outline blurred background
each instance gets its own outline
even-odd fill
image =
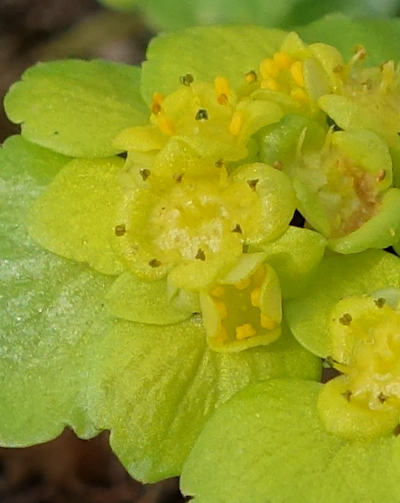
[[[25,69],[38,61],[74,57],[87,59],[102,58],[139,65],[143,60],[149,39],[157,32],[191,25],[233,22],[250,23],[289,28],[307,23],[331,12],[343,12],[352,16],[373,15],[393,17],[400,14],[400,0],[278,0],[138,0],[60,0],[0,0],[0,96],[1,100],[12,82],[18,80]],[[179,492],[177,479],[173,479],[152,485],[143,485],[130,478],[108,447],[108,434],[104,433],[92,441],[81,441],[67,429],[62,436],[53,442],[25,449],[0,449],[0,503],[176,503],[185,501]],[[18,132],[18,127],[10,123],[0,106],[0,142],[10,135]]]

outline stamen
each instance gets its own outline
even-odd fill
[[[278,51],[280,52],[275,53],[273,57],[274,62],[278,65],[279,68],[285,69],[289,69],[293,62],[292,58],[286,53],[282,51]]]
[[[253,326],[249,323],[236,327],[236,337],[239,341],[240,340],[252,337],[256,335],[256,331]]]
[[[120,224],[116,226],[115,225],[114,231],[115,235],[119,237],[124,235],[126,232],[126,228],[125,224]]]
[[[182,179],[183,179],[184,173],[176,173],[173,175],[173,179],[178,183],[181,183]]]
[[[238,224],[236,224],[236,225],[232,231],[233,232],[242,234],[243,232],[241,226]]]
[[[308,97],[307,93],[303,89],[299,87],[296,87],[291,90],[290,95],[294,100],[301,104],[308,102]]]
[[[184,75],[180,77],[180,83],[188,87],[192,84],[194,80],[193,75],[189,74]]]
[[[237,136],[239,135],[243,126],[244,122],[244,117],[242,112],[240,111],[235,111],[233,115],[229,126],[229,130],[232,135]]]
[[[277,81],[272,78],[267,78],[267,79],[262,81],[261,84],[261,88],[273,91],[278,91],[280,90],[280,86]]]
[[[335,66],[332,71],[334,72],[332,73],[342,73],[344,69],[344,66],[340,64],[339,64]]]
[[[199,121],[208,120],[208,113],[206,109],[199,109],[196,114],[195,119],[195,120]]]
[[[195,257],[197,259],[204,261],[206,260],[206,256],[204,252],[201,248],[199,248]]]
[[[158,260],[154,258],[155,259],[153,259],[149,261],[149,265],[154,268],[161,266],[161,262]]]
[[[253,307],[260,307],[261,301],[261,288],[256,288],[251,292],[250,297],[251,303]]]
[[[148,180],[147,179],[151,174],[150,170],[149,170],[145,168],[144,169],[140,169],[140,171],[139,172],[143,180],[144,181]]]
[[[251,180],[247,180],[247,183],[252,190],[255,191],[256,189],[256,187],[259,181],[258,179],[253,179]]]
[[[162,106],[161,108],[161,104],[164,98],[162,94],[158,92],[155,92],[153,95],[152,101],[152,105],[151,109],[153,114],[157,115],[160,113]]]
[[[248,84],[250,84],[256,82],[258,77],[257,76],[256,72],[253,70],[245,74],[245,79]]]
[[[385,306],[386,300],[383,298],[379,298],[374,300],[375,305],[379,308],[383,308],[384,304]]]
[[[260,72],[263,79],[266,79],[270,77],[276,78],[279,75],[280,71],[279,67],[271,58],[267,58],[263,60],[262,60],[260,64]]]
[[[382,392],[380,393],[379,393],[378,397],[377,397],[380,403],[383,404],[386,402],[387,398],[386,394],[385,396]]]
[[[301,61],[296,61],[291,65],[290,70],[292,77],[296,84],[300,87],[304,87],[304,82],[303,65]]]
[[[230,94],[230,89],[228,81],[225,77],[221,76],[217,76],[214,81],[214,85],[218,103],[222,105],[226,105],[228,103]]]
[[[339,322],[343,325],[348,326],[350,325],[352,321],[352,317],[349,313],[345,313],[340,319],[339,317]]]
[[[223,159],[220,159],[215,162],[215,166],[218,168],[222,168],[224,167],[224,163]]]
[[[277,324],[276,322],[267,316],[262,313],[260,315],[260,323],[261,327],[271,330],[275,328]]]

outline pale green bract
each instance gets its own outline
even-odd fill
[[[63,154],[76,157],[106,157],[119,152],[112,144],[113,138],[123,129],[131,125],[144,123],[147,119],[147,110],[138,93],[138,87],[140,75],[139,69],[131,66],[98,60],[89,62],[77,60],[68,60],[48,63],[40,63],[25,72],[21,81],[13,85],[5,99],[5,109],[10,119],[16,123],[22,123],[22,134],[25,139]]]

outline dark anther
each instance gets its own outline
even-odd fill
[[[158,115],[161,111],[161,104],[157,102],[155,103],[153,103],[151,110],[154,115]]]
[[[218,96],[217,100],[220,105],[224,105],[228,104],[229,100],[227,95],[223,93]]]
[[[339,322],[343,325],[348,326],[350,325],[352,321],[352,317],[349,313],[345,313],[340,319],[339,317]]]
[[[348,390],[344,392],[343,391],[342,395],[349,403],[352,395],[352,392],[349,390]]]
[[[247,183],[252,190],[256,190],[256,186],[257,186],[259,180],[258,179],[254,179],[252,180],[247,180]]]
[[[273,168],[277,169],[278,170],[282,170],[283,168],[283,163],[280,161],[278,160],[276,161],[272,164]]]
[[[256,81],[257,81],[257,74],[253,69],[245,74],[245,77],[248,83],[252,83]]]
[[[161,262],[160,261],[156,259],[153,259],[149,261],[149,265],[154,268],[161,266]]]
[[[224,163],[223,159],[220,159],[215,162],[215,166],[218,168],[220,168],[224,167]]]
[[[233,232],[239,233],[242,234],[243,232],[241,226],[238,224],[236,224],[236,225],[232,231]]]
[[[180,183],[182,181],[184,174],[182,173],[176,173],[173,175],[173,179],[178,183]]]
[[[200,260],[205,261],[206,257],[204,252],[203,250],[199,248],[195,257],[195,258]]]
[[[148,177],[149,177],[151,173],[150,170],[146,169],[141,169],[140,172],[141,178],[142,176],[143,181],[146,181]]]
[[[386,402],[387,398],[382,392],[377,396],[379,397],[377,397],[380,403],[383,404]]]
[[[190,86],[193,83],[194,79],[192,75],[191,74],[187,74],[180,77],[180,83],[186,86]]]
[[[337,65],[333,68],[333,72],[336,73],[341,73],[344,69],[343,65],[337,64],[339,65]]]
[[[126,229],[125,224],[120,224],[116,226],[115,227],[114,229],[115,235],[119,237],[124,235],[126,233]]]
[[[206,109],[199,109],[196,114],[195,119],[196,120],[200,121],[201,120],[207,120],[208,118],[208,113]]]
[[[54,131],[53,133],[54,135],[58,135],[60,133],[58,131]]]
[[[394,428],[393,433],[396,437],[400,435],[400,424],[398,425]]]
[[[384,298],[379,298],[374,300],[375,305],[379,308],[382,308],[385,304],[386,302]]]

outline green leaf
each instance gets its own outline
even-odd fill
[[[378,18],[372,19],[351,19],[339,14],[325,17],[306,26],[297,29],[301,37],[308,42],[323,42],[335,46],[348,60],[353,54],[353,49],[357,44],[361,44],[365,46],[368,52],[368,57],[366,61],[366,66],[371,66],[378,65],[389,59],[399,60],[400,48],[400,19],[382,19]]]
[[[96,433],[94,425],[87,419],[85,397],[87,365],[94,352],[93,344],[105,329],[107,324],[102,299],[109,281],[105,277],[91,273],[86,268],[56,257],[36,245],[27,234],[24,224],[26,210],[58,170],[64,166],[68,159],[27,142],[19,137],[13,137],[6,141],[0,152],[0,274],[0,363],[0,444],[6,446],[24,446],[52,439],[60,433],[66,424],[71,424],[79,434],[86,437]]]
[[[329,348],[328,339],[330,314],[335,304],[342,298],[348,296],[369,294],[381,289],[385,289],[389,287],[400,288],[400,258],[383,251],[370,250],[359,254],[355,254],[344,256],[327,256],[322,262],[313,280],[310,284],[305,294],[298,298],[288,301],[286,305],[286,316],[293,333],[300,343],[315,354],[324,357],[329,356]]]
[[[135,67],[98,60],[89,62],[77,60],[67,60],[47,63],[40,63],[26,71],[22,76],[22,80],[11,87],[5,99],[5,109],[10,120],[16,123],[22,123],[22,135],[26,139],[60,153],[76,157],[106,157],[120,152],[111,144],[114,137],[122,130],[130,126],[141,124],[147,121],[148,112],[140,97],[138,88],[140,70]]]
[[[160,92],[166,95],[177,89],[180,84],[180,76],[191,73],[196,81],[206,80],[211,81],[217,76],[222,75],[228,79],[233,88],[237,88],[245,83],[245,73],[257,68],[261,60],[277,51],[285,35],[282,31],[254,26],[214,26],[212,27],[196,27],[169,34],[161,35],[151,41],[147,53],[147,60],[143,65],[141,87],[143,96],[146,102],[150,102],[154,92]]]
[[[375,503],[379,501],[394,502],[398,500],[398,486],[400,482],[400,440],[394,435],[378,438],[368,442],[358,441],[350,442],[325,432],[316,409],[317,398],[321,385],[317,383],[288,380],[273,380],[249,387],[220,408],[206,425],[184,467],[181,481],[182,493],[195,496],[194,503],[284,503],[315,503],[358,502]]]
[[[94,269],[105,274],[118,274],[124,271],[124,267],[112,248],[112,243],[115,239],[116,215],[117,204],[122,198],[122,193],[117,176],[123,165],[123,160],[117,157],[108,159],[94,160],[73,160],[64,167],[34,204],[29,214],[29,231],[32,237],[45,248],[66,258],[89,263]]]
[[[107,305],[113,315],[126,320],[142,323],[147,323],[159,325],[165,325],[177,323],[190,317],[192,313],[190,309],[180,308],[174,304],[174,296],[179,295],[178,291],[174,292],[170,291],[166,279],[150,281],[146,281],[139,278],[130,272],[125,272],[115,280],[106,297]]]
[[[117,455],[134,478],[149,482],[179,474],[183,463],[205,422],[215,408],[251,382],[275,376],[302,376],[317,380],[320,372],[320,363],[309,353],[302,350],[288,333],[267,348],[254,348],[234,354],[223,354],[212,351],[207,346],[205,333],[201,323],[191,320],[180,324],[161,327],[153,325],[142,325],[121,321],[110,335],[97,347],[98,364],[92,377],[95,389],[100,385],[100,390],[90,408],[98,411],[94,421],[97,426],[111,430],[110,442]]]

